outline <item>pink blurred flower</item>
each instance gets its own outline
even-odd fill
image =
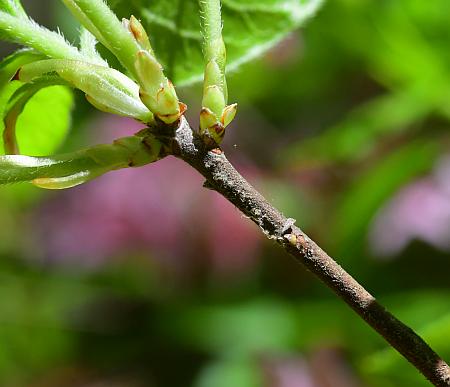
[[[238,271],[249,267],[255,260],[260,242],[259,234],[256,227],[237,210],[217,193],[202,188],[203,178],[194,170],[175,158],[170,157],[156,163],[140,168],[111,172],[92,182],[64,192],[58,192],[39,211],[35,218],[39,225],[40,241],[51,261],[77,263],[90,266],[104,263],[108,258],[134,253],[144,253],[180,271],[192,264],[205,266],[219,273]],[[102,128],[100,142],[108,142],[115,138],[135,132],[141,128],[131,120],[115,118],[100,122]]]
[[[433,174],[412,183],[404,188],[389,202],[379,211],[371,227],[369,237],[371,249],[379,256],[392,256],[399,253],[414,239],[422,240],[441,250],[450,251],[450,156],[446,156],[438,163]]]
[[[267,387],[324,387],[328,386],[339,387],[356,387],[360,385],[343,353],[337,348],[325,346],[316,348],[309,355],[307,359],[299,355],[287,356],[281,356],[271,359],[266,360],[263,365],[265,373]]]
[[[282,358],[270,361],[265,364],[266,383],[267,387],[316,387],[308,362],[300,357],[292,357],[290,358]]]

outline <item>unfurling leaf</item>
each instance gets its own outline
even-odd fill
[[[13,79],[17,72],[23,65],[39,60],[46,58],[41,54],[32,49],[25,48],[17,51],[3,59],[0,65],[0,92],[6,85],[9,82]]]
[[[19,0],[0,0],[0,10],[4,11],[14,16],[27,18],[27,16]]]
[[[138,43],[142,50],[148,51],[152,55],[154,56],[153,50],[147,33],[142,25],[139,20],[132,15],[129,20],[123,19],[124,26],[131,32],[137,43]]]
[[[3,113],[4,117],[3,121],[4,123],[3,139],[4,143],[4,149],[6,154],[18,154],[19,150],[16,138],[16,127],[19,116],[29,101],[37,92],[46,87],[58,85],[64,85],[67,83],[58,77],[44,77],[31,84],[26,84],[18,88],[11,97]]]
[[[5,40],[35,49],[38,52],[50,58],[60,59],[64,59],[82,60],[83,58],[78,49],[67,42],[62,35],[57,32],[51,31],[39,25],[31,19],[27,17],[20,17],[0,10],[0,39]]]
[[[15,124],[15,129],[20,150],[25,154],[42,155],[52,154],[60,145],[65,138],[70,128],[70,116],[73,105],[73,94],[67,87],[61,86],[51,86],[43,88],[38,87],[33,95],[27,102],[17,120]],[[14,96],[19,96],[18,91],[22,86],[24,91],[35,86],[27,85],[27,87],[17,81],[12,81],[4,86],[0,91],[0,134],[4,129],[4,119],[6,114],[11,113],[9,109],[13,107]],[[0,137],[0,153],[4,145],[1,136]]]
[[[36,157],[17,155],[0,156],[0,185],[5,184],[23,182],[30,182],[39,187],[49,189],[60,189],[69,188],[81,184],[110,171],[130,167],[141,166],[156,161],[160,158],[162,144],[150,135],[145,138],[138,136],[132,136],[119,139],[108,145],[99,145],[72,153],[48,157]]]
[[[84,56],[85,60],[91,63],[106,67],[109,67],[107,62],[101,57],[96,48],[98,42],[94,35],[89,31],[87,29],[82,27],[80,34],[80,53]]]
[[[80,23],[96,37],[98,41],[114,54],[124,67],[134,75],[136,75],[134,68],[134,62],[136,54],[140,48],[136,41],[129,31],[127,31],[117,17],[103,0],[62,0],[66,6]]]
[[[88,101],[92,102],[94,106],[102,110],[113,113],[134,118],[146,123],[152,122],[154,116],[141,101],[139,95],[139,86],[126,76],[118,71],[107,67],[100,66],[85,62],[66,60],[45,60],[36,62],[23,66],[18,75],[19,80],[23,82],[30,82],[43,75],[55,73],[68,82],[74,87],[80,89],[89,96]]]
[[[221,120],[222,125],[225,127],[227,127],[231,122],[234,118],[237,112],[237,105],[236,103],[231,105],[226,106],[222,113]]]

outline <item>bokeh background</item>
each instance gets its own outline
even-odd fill
[[[46,192],[27,185],[0,187],[0,386],[56,386],[333,387],[404,387],[428,385],[419,374],[316,279],[261,235],[259,230],[217,194],[202,188],[202,177],[178,161],[170,158],[144,168],[113,172],[83,186],[62,192]],[[230,100],[239,102],[239,116],[228,132],[224,149],[243,174],[286,214],[291,217],[398,317],[418,331],[449,362],[450,356],[450,4],[447,0],[425,1],[335,0],[328,2],[313,20],[257,61],[229,76]],[[105,142],[140,129],[137,123],[93,111],[77,93],[70,133],[59,151],[72,150],[84,145]],[[61,26],[69,40],[75,40],[77,27],[57,1],[22,1],[36,20],[50,27]],[[189,104],[191,120],[196,120],[201,90],[196,86],[178,90]],[[3,44],[2,56],[13,49]]]

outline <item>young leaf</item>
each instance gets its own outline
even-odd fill
[[[36,157],[17,155],[0,156],[0,185],[21,182],[30,182],[39,187],[49,189],[60,189],[69,188],[81,184],[110,171],[128,167],[141,166],[158,160],[160,156],[161,144],[155,139],[151,137],[144,138],[136,136],[132,136],[119,139],[108,145],[99,145],[75,152],[49,157]]]
[[[52,153],[64,138],[69,128],[70,112],[72,105],[72,95],[66,90],[53,87],[54,95],[42,93],[36,97],[38,101],[48,104],[52,108],[48,112],[49,117],[44,118],[36,112],[45,113],[48,106],[39,107],[33,101],[27,109],[23,117],[19,118],[25,106],[42,88],[57,84],[61,84],[60,80],[51,79],[47,78],[31,85],[24,85],[20,82],[11,80],[22,66],[44,58],[44,56],[31,49],[22,49],[4,59],[0,65],[0,130],[3,134],[3,142],[0,138],[0,152],[3,147],[6,153],[18,153],[16,134],[18,130],[22,149],[33,154],[47,154]],[[23,127],[23,121],[31,125],[28,129]]]
[[[108,3],[120,17],[127,17],[132,13],[142,22],[150,37],[156,55],[163,65],[169,78],[178,86],[200,81],[203,77],[204,63],[202,52],[202,38],[199,28],[199,6],[197,1],[159,0],[135,0],[131,3],[127,0],[112,0]],[[321,0],[222,0],[223,36],[227,49],[227,69],[232,71],[244,63],[254,59],[259,56],[282,40],[288,33],[302,25],[306,20],[314,15],[324,1]]]
[[[139,87],[128,77],[116,70],[106,67],[80,61],[49,59],[28,64],[22,67],[18,75],[18,79],[23,82],[29,82],[45,74],[51,73],[55,73],[75,87],[85,92],[88,97],[88,101],[101,110],[117,114],[134,118],[146,123],[153,121],[153,115],[141,101],[139,95]]]
[[[96,170],[97,164],[91,159],[81,152],[77,152],[61,156],[49,157],[35,157],[19,155],[9,155],[0,157],[0,184],[6,184],[22,182],[32,182],[36,179],[41,182],[45,179],[58,179],[67,178],[71,176],[91,175],[99,170]]]
[[[27,16],[19,0],[0,0],[0,10],[4,11],[10,14],[18,17],[22,17],[26,18]]]
[[[44,77],[31,84],[26,84],[18,88],[11,97],[7,107],[6,108],[3,113],[4,117],[3,121],[5,126],[3,133],[4,148],[6,154],[18,154],[19,150],[16,138],[16,126],[19,116],[28,102],[37,92],[43,88],[56,85],[66,85],[65,81],[58,77]]]
[[[22,49],[15,52],[2,60],[0,64],[0,93],[9,81],[10,82],[16,74],[19,69],[24,65],[44,58],[44,56],[33,50],[28,48],[26,49]]]
[[[60,145],[66,136],[70,127],[70,114],[73,104],[73,96],[70,90],[63,86],[51,86],[37,92],[27,103],[16,123],[15,130],[17,135],[19,147],[22,152],[27,154],[42,155],[52,154]],[[20,82],[14,81],[4,91],[5,95],[9,99],[20,86]],[[0,111],[3,117],[7,102],[0,95]],[[0,121],[0,131],[3,132],[4,128],[3,118]],[[3,145],[2,140],[0,142],[0,152]]]
[[[83,60],[82,56],[77,48],[68,43],[61,34],[49,30],[39,25],[29,18],[15,16],[0,10],[0,39],[10,41],[28,47],[32,48],[50,58],[62,58]]]
[[[103,0],[62,0],[66,6],[85,28],[91,32],[100,42],[114,54],[126,69],[135,75],[134,63],[136,55],[140,48],[130,32],[126,30],[117,17]]]
[[[94,35],[91,34],[87,29],[82,27],[80,34],[80,51],[83,56],[91,63],[96,64],[102,66],[109,67],[107,63],[100,55],[96,49],[97,41]]]

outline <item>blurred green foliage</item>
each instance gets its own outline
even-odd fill
[[[263,171],[257,183],[272,200],[332,253],[398,317],[418,331],[443,357],[450,361],[450,254],[418,241],[392,260],[378,260],[367,249],[367,232],[378,211],[402,186],[430,172],[437,159],[446,152],[449,141],[450,101],[450,4],[449,0],[425,1],[330,0],[304,30],[296,33],[269,55],[231,75],[229,87],[231,100],[240,102],[240,116],[225,146],[232,159],[243,160]],[[31,216],[44,200],[55,198],[55,194],[43,194],[31,187],[2,187],[0,195],[0,384],[8,386],[80,386],[95,382],[117,386],[139,386],[256,387],[264,384],[266,363],[295,356],[312,365],[314,357],[323,347],[335,350],[349,366],[356,385],[376,387],[428,386],[420,375],[328,290],[269,243],[265,244],[255,265],[236,278],[218,278],[205,271],[188,278],[167,272],[148,258],[149,252],[126,255],[90,269],[52,264],[42,259]],[[74,118],[74,129],[65,147],[70,148],[84,141],[82,129],[91,118],[83,106],[78,106]],[[67,25],[69,19],[58,11],[60,24]],[[188,99],[193,91],[183,90]]]

